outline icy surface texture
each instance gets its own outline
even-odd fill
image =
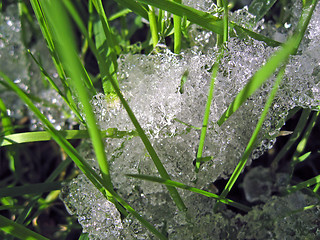
[[[78,222],[82,225],[84,233],[89,233],[90,239],[119,239],[121,231],[123,228],[120,214],[114,205],[114,204],[105,199],[102,194],[98,191],[86,177],[86,176],[82,174],[72,180],[71,184],[65,185],[62,190],[61,198],[66,204],[67,209],[70,214],[78,216]],[[91,189],[89,191],[85,189]],[[95,234],[96,232],[100,234]]]
[[[272,87],[274,76],[269,80],[249,99],[220,127],[215,123],[237,94],[245,85],[253,74],[263,65],[276,49],[267,46],[263,43],[250,39],[240,40],[236,38],[229,38],[216,81],[204,152],[203,156],[212,156],[214,160],[206,162],[201,165],[196,184],[192,184],[195,177],[193,162],[195,158],[199,141],[200,132],[197,128],[201,127],[211,75],[209,71],[217,56],[215,48],[208,47],[203,52],[198,45],[178,55],[166,52],[148,56],[142,55],[122,55],[119,60],[120,88],[141,125],[146,132],[164,165],[172,179],[210,191],[210,184],[220,177],[226,177],[230,175],[241,157],[263,109],[267,97]],[[125,177],[124,173],[136,173],[159,176],[139,137],[126,137],[121,139],[108,139],[105,144],[109,159],[111,176],[116,189],[132,206],[159,229],[165,228],[171,239],[281,239],[293,236],[292,239],[300,239],[304,236],[319,236],[319,208],[293,214],[291,212],[313,203],[308,196],[298,193],[283,197],[272,197],[272,192],[286,186],[286,176],[278,176],[261,185],[259,191],[252,193],[252,184],[249,173],[246,184],[248,201],[265,201],[265,206],[258,207],[245,216],[237,216],[227,211],[223,215],[212,213],[213,200],[184,191],[180,191],[188,210],[188,217],[176,210],[164,186]],[[262,153],[271,148],[289,110],[296,106],[315,108],[319,105],[319,50],[316,46],[319,41],[319,29],[320,9],[319,4],[311,21],[317,22],[311,24],[299,54],[290,58],[283,81],[258,138],[259,145],[250,158],[258,158]],[[134,130],[133,125],[118,100],[99,94],[91,100],[101,129],[115,128],[122,130]],[[124,237],[129,232],[134,238],[145,239],[147,234],[134,219],[122,223]],[[94,190],[88,187],[81,190],[84,196]],[[86,158],[95,161],[92,152]],[[265,170],[261,170],[265,176],[269,175]],[[183,78],[187,77],[185,83],[181,84]],[[82,203],[86,202],[86,198],[81,198]]]
[[[39,97],[44,101],[36,104],[38,108],[42,111],[49,120],[58,130],[73,127],[70,123],[75,117],[71,114],[65,114],[64,111],[68,108],[59,95],[49,87],[47,80],[41,74],[38,66],[28,54],[23,43],[21,25],[17,6],[12,4],[7,7],[5,12],[0,15],[0,69],[23,90],[28,93]],[[42,129],[41,124],[31,111],[30,112],[15,93],[7,90],[0,84],[1,98],[5,103],[11,117],[19,119],[29,114],[31,122],[30,126],[31,130]],[[37,40],[32,41],[32,44],[29,49],[42,65],[52,79],[59,85],[58,76],[54,67],[47,47],[43,39],[39,36]],[[26,28],[26,41],[30,41],[31,36]]]

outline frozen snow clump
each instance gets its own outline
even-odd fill
[[[216,60],[217,53],[215,48],[208,46],[204,52],[196,46],[177,55],[167,51],[149,56],[128,54],[119,57],[119,76],[120,88],[141,125],[146,132],[162,162],[172,179],[210,191],[210,186],[217,178],[230,176],[243,153],[260,116],[274,80],[274,75],[238,109],[226,122],[219,126],[215,123],[252,76],[277,49],[270,47],[263,43],[252,39],[229,38],[216,80],[203,156],[213,159],[203,163],[197,176],[194,170],[194,162],[197,151],[205,106],[211,77],[210,69]],[[277,180],[282,177],[277,175],[275,183],[272,179],[265,185],[259,185],[267,191],[261,194],[251,192],[250,174],[247,179],[246,192],[249,201],[261,201],[267,203],[262,207],[256,208],[244,217],[227,211],[225,215],[212,213],[214,201],[203,196],[195,195],[187,191],[180,191],[188,210],[187,216],[177,211],[165,188],[160,185],[125,177],[124,173],[144,174],[158,176],[158,172],[139,137],[128,135],[120,139],[106,139],[105,147],[109,160],[111,176],[116,189],[134,208],[159,229],[165,229],[170,239],[245,239],[249,238],[262,239],[283,239],[286,235],[298,239],[305,234],[314,236],[319,233],[318,208],[301,212],[298,220],[292,212],[313,203],[306,194],[298,193],[283,197],[271,197],[273,191],[277,191]],[[262,153],[271,148],[289,110],[297,106],[306,107],[316,110],[320,100],[319,87],[319,62],[320,56],[318,46],[320,9],[318,5],[299,54],[290,58],[284,78],[258,138],[259,145],[250,158],[258,158]],[[91,101],[101,129],[116,128],[121,131],[135,130],[126,112],[117,99],[113,100],[99,93]],[[126,235],[127,229],[133,237],[144,239],[148,234],[133,220],[122,224],[123,229],[122,234]],[[86,195],[92,195],[93,187],[84,187],[74,182],[72,188],[80,188],[83,194],[75,200],[93,209],[92,204],[85,204],[87,200]],[[91,150],[86,158],[92,162],[96,161]],[[305,223],[299,220],[304,219]]]

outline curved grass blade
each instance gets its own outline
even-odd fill
[[[135,178],[149,181],[164,184],[168,186],[170,186],[183,189],[200,194],[210,198],[213,198],[222,202],[223,203],[234,207],[247,212],[251,210],[251,208],[247,206],[233,201],[229,199],[223,198],[218,195],[214,194],[210,192],[186,185],[182,183],[166,179],[150,176],[146,175],[134,174],[126,174],[126,176]]]
[[[316,5],[317,0],[312,0],[303,10],[298,26],[294,34],[287,42],[283,44],[283,47],[279,50],[268,60],[266,64],[261,67],[251,78],[245,86],[234,99],[227,109],[223,114],[218,121],[218,125],[221,126],[241,105],[262,85],[276,70],[282,63],[286,62],[290,55],[295,53],[303,37],[308,24],[311,18],[313,12]]]
[[[11,235],[20,239],[24,240],[28,239],[29,240],[49,240],[49,239],[25,227],[24,225],[20,224],[19,224],[0,215],[0,229],[5,232]]]
[[[37,131],[35,132],[29,132],[12,134],[1,137],[0,136],[0,140],[4,140],[0,143],[0,147],[7,146],[15,144],[29,143],[32,142],[47,141],[52,140],[51,134],[45,131]],[[138,136],[137,132],[133,131],[120,131],[115,128],[109,128],[109,129],[101,132],[102,136],[102,138],[121,138],[125,136]],[[90,138],[89,132],[86,130],[67,130],[63,131],[59,131],[59,132],[64,138],[69,140],[72,139],[81,139]]]

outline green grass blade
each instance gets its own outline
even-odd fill
[[[49,240],[49,239],[25,227],[24,225],[20,224],[19,224],[0,215],[0,229],[5,232],[17,238],[24,240]]]
[[[315,113],[314,113],[309,122],[303,137],[302,138],[297,146],[292,158],[291,166],[293,169],[295,165],[301,162],[302,159],[306,159],[304,158],[300,159],[299,157],[300,157],[302,153],[305,149],[307,142],[310,136],[311,132],[317,121],[319,114],[319,112]]]
[[[102,24],[102,29],[104,34],[104,38],[103,39],[101,35],[98,38],[99,42],[96,42],[98,51],[103,53],[106,49],[107,48],[108,49],[105,60],[103,61],[106,61],[108,65],[108,71],[109,73],[114,79],[117,82],[116,74],[117,70],[117,52],[120,52],[120,49],[115,40],[112,32],[102,4],[101,0],[93,0],[93,3],[98,13],[100,20],[99,24]],[[104,81],[102,82],[104,91],[105,94],[112,93],[113,91],[112,86],[109,81]],[[99,31],[100,35],[102,33]],[[104,78],[101,79],[104,80]]]
[[[175,15],[173,16],[174,28],[174,53],[179,54],[181,49],[182,33],[181,26],[182,22],[182,18],[179,16]],[[180,4],[181,4],[182,1],[180,0],[172,0],[174,1]]]
[[[284,43],[276,41],[263,35],[250,30],[243,27],[233,22],[230,22],[230,27],[235,29],[234,30],[240,35],[245,34],[256,40],[265,42],[268,46],[275,47],[277,47]]]
[[[279,162],[285,155],[302,134],[303,130],[306,125],[310,115],[311,111],[310,109],[303,109],[302,113],[294,131],[290,138],[282,148],[281,150],[274,159],[271,165],[273,167],[271,168],[275,170],[278,168],[278,164]]]
[[[282,79],[285,71],[285,67],[282,67],[276,79],[273,87],[265,104],[263,111],[254,131],[252,135],[241,159],[236,168],[232,174],[225,187],[220,196],[224,198],[225,198],[232,188],[237,179],[244,168],[251,153],[255,146],[257,137],[258,137],[259,132],[267,115],[269,109],[275,96]],[[216,210],[219,206],[219,202],[215,205],[214,210]]]
[[[286,191],[286,193],[290,194],[305,188],[307,188],[316,184],[320,184],[320,175],[317,176],[306,181],[300,183],[296,185],[289,187]]]
[[[263,66],[253,75],[249,81],[245,86],[234,99],[227,109],[223,114],[218,121],[219,127],[241,106],[261,85],[275,72],[278,67],[288,59],[290,55],[295,53],[300,43],[309,22],[311,18],[313,12],[316,5],[317,0],[312,0],[309,5],[304,8],[300,18],[299,24],[294,35],[284,44],[282,48],[275,53],[267,62],[264,66]]]
[[[15,197],[20,196],[26,194],[38,194],[55,190],[59,190],[61,187],[61,182],[49,182],[47,183],[43,183],[26,185],[22,186],[6,188],[0,188],[0,198],[9,196],[11,197]]]
[[[165,10],[175,15],[182,17],[186,16],[188,20],[201,26],[218,34],[223,34],[223,21],[220,19],[211,15],[211,14],[197,10],[170,0],[160,0],[162,1],[154,0],[137,0],[137,2],[139,2],[147,4],[155,7],[161,9]]]
[[[37,132],[33,132],[17,133],[8,135],[1,137],[0,136],[0,140],[4,140],[0,143],[0,147],[7,146],[15,144],[29,143],[32,142],[47,141],[52,140],[51,134],[45,131],[35,131]],[[125,136],[138,136],[138,134],[134,131],[119,131],[115,128],[110,128],[106,130],[101,132],[103,138],[121,138]],[[69,140],[72,139],[81,139],[90,138],[89,132],[86,130],[66,130],[62,131],[58,131],[64,138]]]
[[[267,0],[269,1],[263,0],[253,0],[250,5],[249,8],[249,12],[256,16],[256,21],[258,21],[262,19],[265,15],[277,1],[278,0]]]
[[[150,25],[151,36],[152,40],[153,48],[157,48],[156,47],[159,41],[157,22],[156,16],[155,13],[155,9],[151,6],[149,6],[148,17]]]
[[[247,212],[251,210],[251,208],[247,206],[233,201],[229,199],[223,198],[218,195],[214,194],[210,192],[186,185],[182,183],[166,179],[150,176],[146,175],[134,174],[126,174],[126,176],[135,178],[149,181],[164,184],[167,186],[170,186],[183,189],[200,194],[210,198],[213,198],[220,201],[225,204],[227,204],[234,207]]]
[[[210,110],[211,104],[212,102],[214,89],[215,81],[218,71],[220,63],[220,61],[223,55],[223,51],[222,50],[212,68],[212,73],[210,85],[208,93],[208,97],[207,99],[205,111],[203,119],[203,123],[202,125],[200,138],[196,161],[195,172],[198,173],[199,171],[200,166],[201,162],[200,160],[202,157],[206,134],[209,120]]]

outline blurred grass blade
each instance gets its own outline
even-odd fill
[[[182,22],[182,18],[179,16],[175,15],[173,16],[174,28],[174,53],[179,54],[181,49],[182,33],[181,26]],[[174,1],[181,4],[182,1],[180,0],[172,0]]]
[[[316,5],[317,0],[312,0],[303,10],[298,26],[293,36],[284,44],[282,48],[275,53],[267,62],[267,63],[260,68],[251,78],[245,86],[234,99],[227,109],[222,115],[218,121],[218,125],[220,126],[241,106],[261,85],[275,72],[278,67],[288,59],[290,55],[295,53],[303,37],[308,24],[311,18],[313,12]]]
[[[5,197],[9,197],[7,196],[14,197],[21,196],[25,194],[40,194],[45,192],[49,192],[53,190],[59,190],[61,187],[61,182],[51,182],[47,183],[43,183],[26,185],[16,187],[4,188],[0,188],[0,198]]]
[[[8,135],[0,137],[0,140],[4,140],[0,143],[0,147],[7,146],[15,144],[27,143],[32,142],[47,141],[52,140],[52,136],[46,131],[35,131],[37,132],[33,132],[17,133]],[[138,134],[134,131],[120,131],[115,128],[110,128],[106,130],[101,132],[103,138],[121,138],[125,136],[138,136]],[[66,130],[58,132],[66,139],[81,139],[90,138],[89,132],[86,130]]]
[[[218,34],[223,34],[223,21],[220,19],[208,13],[200,11],[190,7],[181,4],[170,0],[160,0],[162,1],[154,0],[137,0],[137,2],[139,2],[147,4],[155,7],[161,9],[165,10],[175,15],[182,17],[187,17],[187,18],[190,22],[195,23],[201,26]]]
[[[251,210],[251,208],[247,206],[233,201],[229,199],[223,198],[218,195],[193,187],[186,185],[182,183],[166,179],[150,176],[146,175],[134,174],[126,174],[126,176],[149,181],[157,183],[165,184],[165,185],[183,189],[200,194],[210,198],[213,198],[222,202],[223,203],[234,207],[247,212]]]
[[[269,1],[263,0],[253,0],[250,5],[249,8],[249,12],[254,15],[256,16],[256,22],[257,22],[262,19],[265,15],[277,1],[278,0],[267,0]]]
[[[19,224],[0,215],[0,229],[5,232],[17,238],[24,240],[49,240],[49,239],[25,227],[24,225],[20,224]]]

